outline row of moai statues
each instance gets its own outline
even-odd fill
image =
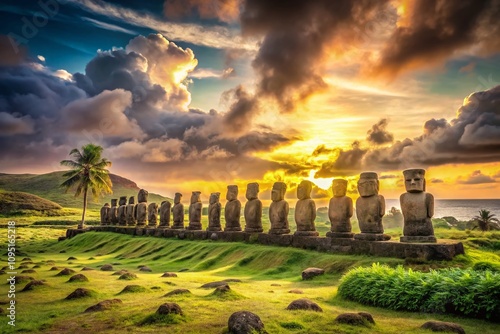
[[[356,213],[361,233],[356,234],[352,233],[351,218],[354,212],[352,199],[347,194],[348,181],[344,179],[335,179],[332,184],[333,196],[330,200],[328,212],[331,228],[327,236],[333,238],[353,238],[358,240],[377,241],[389,240],[390,236],[384,234],[382,219],[385,213],[385,199],[379,192],[379,182],[377,172],[363,172],[360,176],[357,186],[360,196],[356,202]],[[201,230],[202,204],[199,191],[192,192],[188,213],[189,221],[187,226],[184,225],[184,207],[181,202],[182,194],[175,193],[173,208],[169,201],[162,202],[159,208],[156,203],[147,204],[148,192],[142,189],[138,193],[138,204],[134,204],[134,196],[130,198],[127,206],[125,197],[120,197],[119,203],[113,198],[111,208],[107,202],[101,210],[101,221],[102,225],[145,226],[157,227],[158,212],[160,217],[159,228]],[[401,195],[400,200],[404,223],[402,242],[436,242],[431,220],[434,209],[434,197],[425,191],[425,169],[410,169],[403,172],[407,192]],[[313,183],[304,179],[298,186],[297,191],[298,200],[295,207],[295,220],[297,227],[295,235],[302,236],[318,236],[315,226],[316,210],[315,202],[311,197]],[[287,186],[284,182],[275,182],[271,192],[272,202],[269,209],[269,216],[271,227],[268,233],[277,235],[290,234],[288,218],[289,204],[284,198]],[[259,183],[248,183],[246,193],[247,201],[244,208],[245,232],[257,233],[263,232],[262,221],[262,204],[258,197]],[[238,189],[237,185],[228,185],[224,217],[226,223],[224,231],[235,232],[243,230],[240,222],[241,210],[241,202],[237,199]],[[208,211],[208,224],[207,231],[222,231],[220,193],[216,192],[210,195]],[[173,222],[170,224],[171,212]]]

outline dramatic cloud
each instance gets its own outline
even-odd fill
[[[34,121],[29,115],[21,117],[16,117],[12,114],[5,112],[0,112],[0,136],[9,136],[23,134],[30,134],[34,132]]]
[[[338,149],[339,152],[338,157],[335,161],[330,161],[323,163],[319,171],[316,172],[314,178],[326,178],[336,176],[346,176],[356,174],[362,169],[361,161],[367,152],[367,150],[361,148],[359,142],[354,142],[352,145],[352,149],[348,150]]]
[[[462,184],[471,185],[478,184],[495,183],[496,181],[491,177],[487,175],[483,174],[482,174],[480,170],[476,170],[470,175],[465,178],[458,177],[457,182],[457,183]]]
[[[367,138],[368,142],[378,145],[394,142],[394,135],[387,131],[386,129],[388,124],[388,120],[386,119],[381,119],[380,121],[373,125],[371,129],[367,132]]]
[[[191,15],[193,11],[197,12],[202,19],[211,19],[216,18],[225,22],[230,22],[235,20],[238,16],[239,12],[240,0],[166,0],[164,4],[164,12],[167,17],[172,18],[177,18]]]

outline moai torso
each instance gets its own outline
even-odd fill
[[[331,232],[340,233],[350,233],[352,229],[350,219],[353,214],[353,203],[350,197],[346,196],[347,190],[347,180],[341,179],[335,179],[332,183],[332,188],[334,196],[330,199],[328,211],[329,219],[331,223]]]
[[[246,197],[248,201],[246,202],[244,210],[245,226],[245,232],[263,232],[262,223],[262,202],[258,199],[259,185],[258,183],[249,183],[247,187]]]
[[[201,193],[198,191],[194,191],[196,192],[192,192],[191,203],[189,207],[189,224],[188,229],[193,230],[201,230],[202,228],[201,221],[202,209],[202,205],[201,201],[200,196]]]
[[[100,221],[101,225],[108,225],[109,223],[109,216],[110,208],[109,203],[105,203],[103,207],[101,208],[100,213]]]
[[[295,221],[297,225],[297,232],[294,234],[298,235],[317,236],[318,234],[316,231],[314,221],[316,217],[316,208],[314,200],[312,200],[310,195],[312,190],[312,184],[310,181],[304,180],[299,185],[297,189],[297,194],[298,200],[295,207]]]
[[[126,207],[126,224],[130,226],[134,226],[136,224],[135,207],[135,200],[133,196],[132,195],[129,199],[129,203]]]
[[[138,203],[136,206],[136,215],[137,225],[142,226],[146,224],[147,216],[147,203],[143,203]]]
[[[217,193],[212,193],[210,196],[208,212],[208,226],[207,230],[210,231],[221,231],[221,224],[220,220],[221,216],[221,203],[219,202],[220,194],[219,192],[215,192]]]
[[[180,202],[182,197],[182,194],[178,193],[176,193],[174,199],[174,205],[172,211],[173,219],[173,223],[172,228],[179,229],[183,229],[184,227],[184,207],[182,203]]]
[[[150,203],[148,206],[148,226],[155,227],[156,227],[158,218],[158,207],[157,203]]]
[[[118,200],[116,199],[112,199],[111,202],[111,206],[109,214],[110,216],[110,222],[113,226],[114,225],[118,224],[118,208],[117,204]]]
[[[237,197],[238,193],[238,189],[236,185],[229,185],[227,193],[226,198],[228,202],[226,203],[225,208],[225,220],[226,224],[225,227],[225,231],[241,231],[240,219],[241,211],[241,204]]]
[[[385,200],[383,196],[378,194],[379,186],[378,175],[373,172],[365,172],[360,174],[360,179],[358,182],[358,189],[360,196],[356,202],[356,213],[361,233],[383,234],[384,231],[382,223],[382,218],[385,213]]]
[[[282,182],[275,182],[271,193],[272,201],[269,210],[269,218],[271,223],[271,227],[269,231],[270,234],[286,234],[290,232],[288,218],[289,207],[288,203],[284,200],[284,196],[286,191],[286,184]]]
[[[122,196],[121,198],[120,196],[118,211],[118,219],[119,225],[125,226],[126,224],[126,210],[127,204],[126,206],[127,201],[126,196]]]
[[[165,201],[161,203],[160,212],[160,227],[165,227],[170,226],[170,220],[171,204],[169,201]]]

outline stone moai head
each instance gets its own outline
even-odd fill
[[[237,199],[238,191],[238,186],[236,185],[230,185],[226,187],[228,188],[227,189],[226,200],[231,201],[235,200]]]
[[[259,188],[259,184],[255,182],[253,183],[251,183],[247,184],[246,196],[247,200],[251,200],[256,199],[258,198]]]
[[[347,191],[347,187],[348,181],[344,179],[334,179],[332,182],[332,189],[334,197],[342,197],[346,196]]]
[[[180,193],[175,193],[174,200],[174,204],[179,204],[181,200],[182,196],[182,194]]]
[[[193,191],[192,193],[191,200],[191,204],[199,202],[201,202],[201,201],[200,197],[201,193],[200,191]]]
[[[132,195],[129,199],[128,204],[130,205],[131,204],[135,204],[135,197],[133,196]]]
[[[119,200],[119,206],[126,205],[127,203],[127,197],[125,196],[121,196]]]
[[[138,195],[138,203],[144,203],[148,201],[148,191],[144,190],[145,189],[140,189]]]
[[[104,206],[104,207],[108,207],[109,209],[110,205],[109,203],[105,203]]]
[[[379,189],[379,185],[378,174],[374,172],[364,172],[360,174],[360,178],[357,185],[358,189],[358,191],[361,197],[368,197],[373,196],[378,194]]]
[[[305,180],[304,180],[298,185],[297,190],[297,198],[300,200],[307,199],[311,198],[312,185],[313,185],[311,181]]]
[[[406,191],[412,193],[416,193],[425,191],[426,184],[425,179],[425,169],[408,169],[403,171],[405,181],[405,185]]]
[[[216,193],[211,193],[209,200],[209,204],[215,204],[219,202],[220,196],[220,192],[214,192]]]
[[[275,182],[272,189],[271,196],[272,201],[277,202],[283,200],[284,198],[287,186],[286,185],[284,182]]]
[[[117,205],[118,199],[112,199],[111,201],[111,205],[112,207],[116,207]]]

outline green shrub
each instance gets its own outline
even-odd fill
[[[374,264],[370,267],[360,267],[350,271],[343,276],[337,293],[342,297],[362,303],[397,310],[403,310],[421,312],[454,313],[479,318],[483,318],[500,321],[500,273],[489,271],[479,271],[468,269],[451,268],[439,270],[432,270],[428,273],[406,270],[400,266],[394,269],[384,265]]]
[[[474,264],[473,269],[479,271],[484,271],[488,270],[494,272],[500,272],[500,265],[494,263],[483,261],[482,261]]]

